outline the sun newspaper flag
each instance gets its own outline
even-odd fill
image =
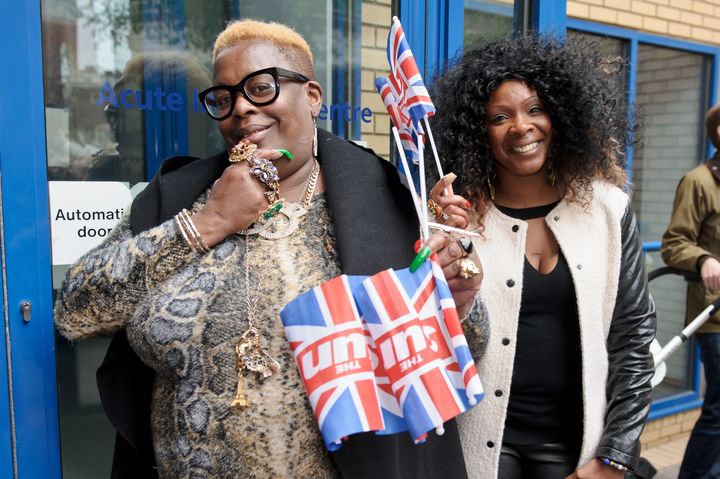
[[[450,291],[440,266],[434,261],[427,261],[414,274],[407,270],[387,270],[372,276],[339,276],[316,287],[287,304],[280,314],[326,446],[330,450],[337,450],[345,437],[355,433],[373,431],[380,435],[408,431],[416,443],[424,441],[428,431],[434,428],[441,434],[443,423],[469,409],[483,398],[484,393],[458,317]]]

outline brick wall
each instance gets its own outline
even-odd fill
[[[389,75],[389,68],[386,53],[387,38],[392,18],[391,0],[381,0],[371,1],[365,0],[362,4],[362,27],[361,64],[361,106],[368,107],[373,111],[372,122],[362,124],[361,139],[379,155],[389,159],[390,147],[390,120],[382,100],[374,87],[374,81],[376,77]]]
[[[569,0],[567,4],[567,16],[634,29],[652,33],[713,44],[720,44],[720,0]]]
[[[695,409],[689,411],[652,421],[647,424],[641,438],[642,449],[646,450],[683,437],[689,437],[691,431],[700,414],[700,409]]]

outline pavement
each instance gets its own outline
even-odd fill
[[[682,437],[655,447],[644,450],[642,456],[650,461],[650,463],[659,471],[652,479],[677,479],[680,466],[689,437],[689,433]]]

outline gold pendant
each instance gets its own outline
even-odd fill
[[[251,406],[250,401],[244,396],[244,382],[243,377],[244,371],[250,371],[255,373],[257,378],[261,382],[280,371],[280,364],[260,347],[259,338],[259,332],[252,326],[242,335],[240,340],[236,343],[237,369],[238,378],[236,394],[234,399],[231,404],[231,408],[237,408],[241,409]]]
[[[248,407],[251,405],[249,400],[245,397],[244,392],[244,384],[242,374],[242,370],[239,369],[238,372],[237,388],[235,397],[231,404],[231,408],[236,409],[243,409]]]

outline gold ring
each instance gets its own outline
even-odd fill
[[[464,279],[470,279],[480,274],[480,269],[470,258],[464,257],[459,260],[459,276]]]
[[[444,214],[441,206],[437,204],[434,200],[428,198],[427,203],[428,208],[435,218],[438,219],[442,217],[443,219],[447,219],[447,215]]]
[[[257,145],[253,143],[247,142],[241,142],[236,145],[232,147],[229,156],[229,161],[232,163],[236,163],[244,161],[249,161],[252,157],[254,153],[257,149]]]

